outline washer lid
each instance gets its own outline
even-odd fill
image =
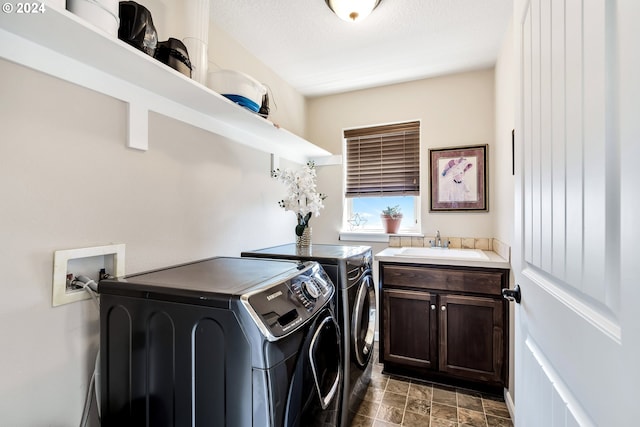
[[[110,294],[211,306],[223,308],[231,308],[231,300],[259,288],[263,287],[266,282],[281,281],[298,274],[298,263],[291,261],[265,260],[220,257],[203,260],[143,273],[135,274],[112,280],[101,280],[98,290],[102,294]]]

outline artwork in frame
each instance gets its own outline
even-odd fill
[[[486,171],[487,165],[487,145],[445,148],[439,149],[430,149],[430,211],[434,212],[443,211],[488,211]]]

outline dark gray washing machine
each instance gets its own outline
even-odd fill
[[[102,426],[179,426],[280,427],[335,426],[339,424],[342,380],[341,340],[333,305],[334,285],[318,264],[234,258],[214,258],[192,263],[100,282],[101,378]]]
[[[348,427],[363,399],[370,381],[376,319],[376,299],[372,271],[372,252],[370,246],[357,246],[314,244],[307,248],[297,248],[294,243],[262,249],[242,252],[241,256],[284,260],[315,261],[321,265],[336,286],[336,310],[342,338],[345,382],[344,386],[341,422],[342,426]]]

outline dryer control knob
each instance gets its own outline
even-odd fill
[[[321,294],[321,292],[318,286],[314,281],[311,280],[303,282],[301,287],[305,296],[313,300],[316,300]]]

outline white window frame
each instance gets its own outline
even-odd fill
[[[344,208],[342,226],[342,233],[360,233],[381,234],[385,234],[383,228],[366,228],[354,229],[352,230],[348,221],[355,213],[353,211],[353,207],[352,198],[348,198],[344,197],[344,192],[343,190]],[[416,222],[408,228],[406,223],[402,223],[402,228],[398,230],[398,234],[407,235],[420,235],[421,233],[420,209],[421,205],[421,196],[407,196],[414,198],[414,205],[413,214]]]

